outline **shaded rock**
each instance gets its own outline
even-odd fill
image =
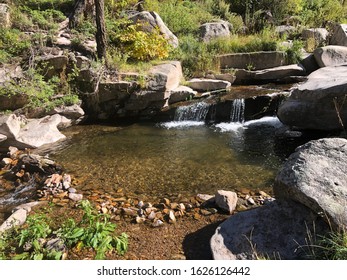
[[[306,72],[306,75],[308,75],[317,70],[320,68],[313,54],[309,54],[307,53],[302,55],[304,56],[300,62],[301,66],[302,65]]]
[[[320,67],[324,67],[337,65],[345,63],[347,63],[347,45],[346,47],[342,46],[328,46],[324,47],[318,48],[314,51],[314,56],[317,62],[317,63]]]
[[[135,91],[138,87],[137,83],[133,82],[121,81],[114,82],[108,81],[104,81],[106,82],[102,82],[99,84],[98,101],[101,103],[111,101],[116,101],[118,105],[119,104],[123,102],[130,97],[130,94]]]
[[[339,24],[334,28],[332,36],[330,40],[330,44],[333,45],[346,46],[347,48],[347,24]]]
[[[42,73],[45,77],[49,79],[56,75],[60,76],[59,75],[66,70],[68,63],[68,57],[64,55],[48,55],[36,58],[36,61],[38,65],[38,68],[41,69]]]
[[[238,201],[237,195],[235,192],[220,190],[216,192],[215,197],[215,202],[218,207],[231,214],[235,209],[237,204],[237,199]]]
[[[230,29],[232,28],[231,24],[225,21],[221,21],[217,22],[214,22],[202,24],[199,29],[200,31],[200,37],[203,42],[208,42],[212,40],[217,38],[230,37],[231,34]]]
[[[46,244],[45,243],[45,247],[48,251],[63,252],[67,251],[67,248],[65,244],[63,239],[59,238],[55,238],[48,240]]]
[[[241,53],[227,54],[218,56],[220,64],[221,69],[240,69],[255,70],[259,70],[281,66],[286,65],[286,56],[285,52],[275,51],[264,51],[260,52]]]
[[[168,101],[170,105],[171,104],[176,103],[181,101],[185,101],[190,99],[196,95],[198,93],[191,88],[186,86],[180,86],[170,92],[170,96]]]
[[[27,94],[23,93],[18,93],[20,94],[8,95],[0,95],[0,110],[15,110],[23,107],[27,104],[29,103],[29,98]],[[7,86],[5,85],[4,85],[5,87]]]
[[[8,218],[6,220],[0,227],[0,233],[2,233],[14,227],[15,226],[19,226],[24,224],[26,220],[27,216],[27,211],[24,209],[22,208],[16,211]]]
[[[2,142],[6,140],[7,140],[7,136],[3,134],[0,134],[0,142]]]
[[[136,23],[142,23],[142,27],[143,31],[147,32],[151,32],[156,29],[158,29],[160,33],[164,36],[173,47],[177,48],[179,43],[177,37],[173,34],[165,24],[159,15],[155,12],[152,12],[145,11],[137,13],[129,18]]]
[[[1,3],[0,6],[0,23],[1,27],[6,28],[10,27],[11,23],[10,18],[10,7],[6,4]]]
[[[311,29],[307,29],[303,30],[301,35],[304,40],[314,39],[315,43],[315,46],[318,46],[326,42],[328,38],[329,32],[324,28],[309,28]]]
[[[331,130],[341,130],[342,128],[334,102],[336,103],[343,124],[347,124],[347,107],[343,106],[347,89],[347,65],[340,65],[338,66],[324,67],[312,73],[307,77],[307,81],[302,84],[297,88],[292,91],[290,96],[280,106],[277,114],[282,123],[292,127],[296,127],[302,129]]]
[[[176,89],[179,85],[183,77],[182,69],[180,61],[172,61],[164,64],[157,65],[150,69],[148,73],[149,75],[149,80],[147,84],[147,89],[153,91],[170,91]]]
[[[14,138],[19,134],[22,122],[21,121],[16,115],[12,114],[8,115],[1,115],[0,118],[0,133],[4,135],[8,138]]]
[[[347,140],[340,138],[328,138],[324,139],[314,140],[297,148],[295,152],[288,159],[278,174],[275,180],[274,189],[275,196],[279,198],[290,199],[297,201],[323,216],[331,224],[336,228],[347,228],[347,208],[346,203],[347,191],[345,187],[347,184],[347,167],[346,163],[347,153]]]
[[[242,260],[263,259],[261,258],[286,260],[297,259],[304,259],[308,253],[307,248],[309,238],[308,234],[320,234],[329,228],[323,221],[308,208],[298,203],[289,201],[274,201],[262,206],[246,211],[240,212],[232,216],[220,225],[212,237],[210,242],[213,258],[217,260]]]
[[[221,90],[225,90],[231,87],[231,83],[226,81],[221,80],[205,79],[201,79],[195,78],[193,79],[192,79],[187,82],[188,86],[192,88],[194,90],[202,92],[208,91]]]

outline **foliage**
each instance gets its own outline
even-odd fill
[[[168,57],[170,49],[170,46],[168,42],[159,32],[160,31],[155,29],[149,33],[141,30],[141,26],[138,24],[134,24],[128,26],[123,32],[123,33],[118,35],[118,39],[120,43],[119,46],[123,53],[125,53],[131,58],[137,60],[143,61],[155,59],[163,59]]]
[[[318,240],[318,244],[315,247],[315,251],[314,249],[316,259],[335,260],[346,260],[347,258],[347,234],[344,230],[339,232],[331,232],[326,236],[322,237]]]
[[[28,51],[31,45],[30,39],[28,36],[16,29],[12,29],[0,28],[0,64],[6,63],[7,62],[14,56],[18,56],[23,54],[27,51]]]
[[[221,54],[241,52],[268,51],[276,50],[277,46],[278,38],[273,36],[274,33],[269,30],[264,30],[262,33],[255,35],[242,36],[236,35],[230,38],[222,38],[211,41],[207,43],[202,42],[193,36],[192,35],[181,37],[179,48],[171,54],[170,58],[181,60],[184,73],[188,77],[203,75],[209,70],[213,70],[218,71],[218,65],[216,57]]]
[[[219,17],[213,16],[208,10],[210,9],[205,6],[204,1],[146,1],[146,10],[156,11],[162,18],[169,28],[176,36],[180,36],[192,34],[196,34],[198,31],[200,25],[218,18]]]
[[[295,64],[301,61],[302,57],[302,50],[304,45],[302,41],[296,40],[294,40],[293,43],[292,47],[290,47],[285,50],[286,54],[287,62],[290,64]]]
[[[48,240],[54,238],[60,238],[69,250],[75,247],[82,248],[80,247],[93,248],[95,251],[95,259],[104,259],[106,253],[115,250],[120,254],[124,254],[127,250],[128,246],[128,237],[124,232],[119,236],[115,235],[116,225],[109,221],[108,215],[98,214],[88,200],[82,200],[79,205],[83,212],[83,217],[80,221],[70,218],[65,221],[59,228],[55,230],[49,225],[53,223],[43,214],[34,214],[29,216],[24,226],[14,231],[9,235],[7,233],[0,235],[0,259],[12,258],[13,259],[33,259],[37,260],[46,259],[53,259],[57,260],[61,259],[63,252],[57,252],[53,250],[48,250],[45,245]]]
[[[58,98],[55,98],[55,94],[58,90],[61,85],[61,81],[57,78],[53,78],[46,82],[43,76],[33,69],[30,69],[25,73],[25,77],[18,82],[14,80],[10,80],[0,87],[0,95],[13,96],[13,95],[24,96],[28,96],[29,103],[25,106],[30,109],[39,108],[44,108],[47,112],[57,106],[64,105],[72,105],[78,102],[78,96],[71,92],[66,92]]]

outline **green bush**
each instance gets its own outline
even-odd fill
[[[4,63],[8,62],[11,58],[17,56],[22,55],[27,51],[28,51],[31,46],[30,37],[27,35],[16,29],[12,29],[0,28],[0,63]]]

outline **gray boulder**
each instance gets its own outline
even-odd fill
[[[157,65],[151,68],[148,73],[149,77],[149,80],[147,84],[147,89],[151,91],[170,91],[178,87],[180,83],[183,78],[182,67],[180,61],[172,61]]]
[[[323,221],[308,208],[298,203],[290,201],[277,201],[277,200],[247,211],[243,211],[233,215],[224,222],[218,226],[210,241],[213,258],[216,260],[235,260],[274,259],[288,260],[305,258],[309,251],[308,242],[309,238],[309,234],[325,232],[327,226]]]
[[[320,67],[324,67],[337,65],[345,63],[347,63],[347,47],[343,46],[335,46],[329,45],[329,46],[318,48],[314,51],[314,56],[317,62],[317,63]]]
[[[347,191],[346,187],[347,183],[347,167],[346,163],[347,153],[347,140],[340,138],[328,138],[311,141],[297,148],[295,152],[288,159],[278,174],[275,181],[274,188],[274,193],[277,198],[289,199],[297,201],[311,209],[316,213],[320,214],[331,225],[337,229],[347,229],[347,207],[346,203]]]
[[[282,66],[287,64],[286,60],[286,56],[285,52],[277,51],[260,51],[262,52],[239,53],[227,54],[218,56],[220,64],[221,69],[240,69],[255,70],[259,70],[281,66]]]
[[[221,21],[217,22],[214,22],[202,24],[200,27],[200,36],[202,41],[204,42],[208,42],[212,40],[217,38],[230,37],[231,34],[230,29],[232,28],[231,24],[225,21]]]
[[[178,43],[178,38],[173,34],[165,24],[159,15],[155,12],[151,12],[145,11],[137,13],[129,18],[136,23],[142,23],[142,29],[147,32],[151,32],[155,29],[159,29],[160,33],[164,36],[173,47],[178,47],[179,41]]]
[[[328,38],[329,32],[324,28],[309,28],[311,29],[307,29],[303,30],[301,35],[304,40],[314,39],[316,47],[326,42]]]
[[[11,139],[10,144],[17,147],[21,149],[28,148],[37,148],[45,144],[50,144],[66,138],[58,129],[58,127],[65,127],[71,122],[63,116],[57,114],[52,116],[47,116],[43,118],[39,119],[33,119],[29,120],[27,124],[22,128],[19,133],[15,138],[16,139]]]
[[[330,40],[330,44],[333,45],[347,46],[347,24],[340,24],[336,26],[333,31],[333,34]]]
[[[307,81],[303,83],[291,92],[290,96],[280,106],[277,114],[282,123],[292,127],[296,127],[300,129],[329,130],[342,130],[342,122],[344,126],[347,124],[347,107],[343,106],[347,92],[347,65],[337,65],[339,66],[324,67],[312,73],[307,77]]]

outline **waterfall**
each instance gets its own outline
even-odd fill
[[[243,99],[236,99],[233,101],[232,108],[230,118],[231,122],[235,123],[244,123],[245,119],[244,117],[245,105],[245,100]]]
[[[177,108],[175,112],[174,120],[177,121],[204,121],[206,117],[209,110],[210,105],[204,102],[199,102],[186,106],[182,106]]]

